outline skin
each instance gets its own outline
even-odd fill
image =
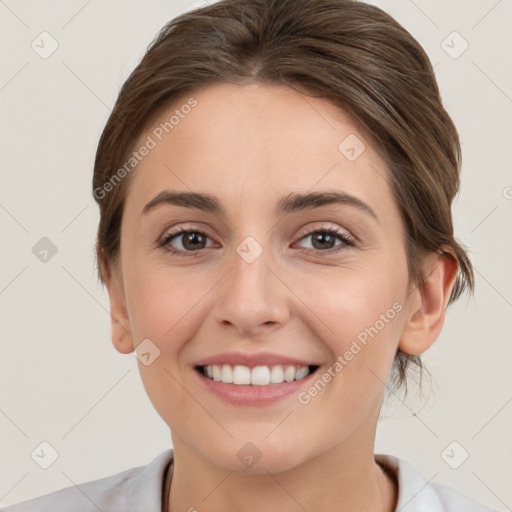
[[[455,280],[458,262],[437,252],[427,255],[427,282],[421,290],[408,282],[402,219],[388,184],[386,164],[348,115],[324,99],[305,96],[286,86],[265,84],[238,86],[221,84],[184,96],[160,113],[138,140],[142,141],[192,95],[199,104],[142,160],[130,178],[121,230],[120,258],[115,266],[103,262],[111,305],[113,342],[119,353],[131,353],[141,341],[149,338],[162,352],[150,365],[139,364],[142,381],[153,405],[170,428],[175,457],[170,496],[170,510],[247,511],[334,511],[391,511],[396,509],[397,485],[374,460],[375,430],[387,379],[398,347],[410,354],[421,354],[435,342],[442,328],[449,295]],[[321,364],[321,376],[366,327],[370,326],[397,301],[403,308],[306,406],[295,395],[263,407],[237,406],[226,403],[202,387],[192,367],[198,359],[226,351],[271,352],[290,355]],[[278,200],[291,192],[341,190],[362,200],[376,212],[379,221],[349,205],[331,205],[277,216],[273,211]],[[165,203],[143,215],[142,208],[162,190],[205,192],[217,196],[226,210],[225,217]],[[178,227],[202,232],[208,236],[196,256],[189,256],[183,235],[168,243],[186,256],[174,256],[157,243]],[[356,239],[355,244],[330,255],[308,235],[329,226]],[[349,134],[355,134],[367,147],[355,161],[349,161],[337,148]],[[235,250],[248,235],[252,236],[264,250],[250,265]],[[248,441],[255,445],[262,455],[257,464],[246,468],[236,454]],[[344,244],[337,238],[329,247]]]

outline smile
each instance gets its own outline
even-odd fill
[[[291,382],[295,380],[302,380],[319,367],[317,366],[291,365],[275,365],[271,366],[263,365],[251,367],[241,365],[216,364],[197,367],[206,377],[217,382],[221,382],[229,384],[242,385],[265,386],[271,384],[280,384],[284,382]]]

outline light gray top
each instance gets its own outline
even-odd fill
[[[164,483],[166,471],[173,459],[173,449],[169,449],[157,456],[150,464],[129,469],[113,475],[67,488],[7,507],[3,512],[158,512],[162,511]],[[406,461],[390,455],[376,454],[375,459],[393,472],[397,477],[399,493],[396,511],[405,512],[498,512],[493,509],[480,504],[452,488],[442,484],[425,481],[417,471]]]

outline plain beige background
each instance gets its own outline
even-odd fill
[[[1,158],[0,221],[2,229],[2,262],[0,266],[1,347],[0,368],[0,507],[147,463],[171,444],[168,428],[153,409],[142,386],[134,356],[118,354],[111,344],[107,294],[96,281],[93,251],[98,212],[91,193],[92,168],[97,141],[121,85],[164,23],[184,10],[205,4],[175,0],[125,1],[28,1],[0,0],[0,27],[3,37],[0,85],[1,119]],[[404,402],[393,396],[382,410],[375,450],[408,459],[427,480],[445,483],[500,511],[512,510],[512,435],[512,379],[510,369],[512,354],[512,171],[512,65],[512,0],[383,0],[376,3],[398,19],[425,47],[435,68],[445,103],[461,134],[464,156],[461,192],[453,208],[457,238],[469,248],[475,267],[477,287],[474,300],[464,297],[448,310],[445,327],[435,346],[423,357],[433,376],[431,393],[427,380],[423,397],[413,395]],[[51,448],[41,442],[49,443],[59,457],[45,470],[34,452],[51,457]],[[40,54],[54,43],[59,46],[47,59]],[[449,466],[461,463],[466,452],[470,455],[456,470]],[[50,251],[42,257],[40,246]]]

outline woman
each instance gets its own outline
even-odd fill
[[[460,148],[456,129],[443,107],[431,64],[421,47],[403,27],[378,8],[349,0],[225,0],[174,19],[163,29],[123,87],[98,145],[92,189],[100,209],[97,250],[100,277],[109,292],[113,343],[120,353],[136,352],[144,386],[157,412],[170,427],[173,447],[148,465],[15,505],[9,511],[35,510],[226,511],[236,510],[323,511],[490,511],[452,488],[426,481],[405,461],[389,455],[374,455],[376,424],[388,380],[397,387],[406,385],[406,372],[439,337],[447,306],[475,284],[470,259],[454,237],[450,205],[459,188]]]

